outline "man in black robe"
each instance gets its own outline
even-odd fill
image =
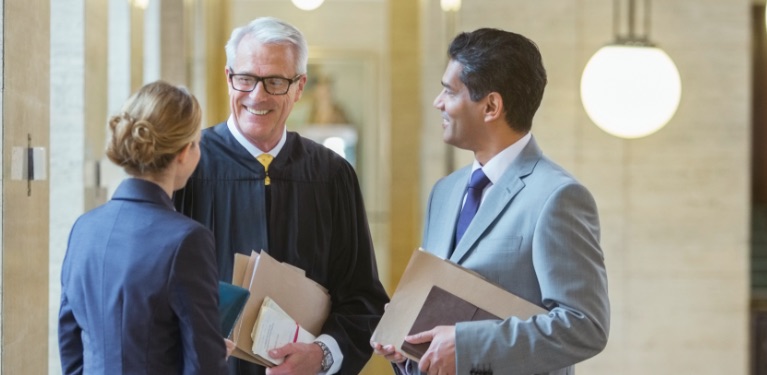
[[[226,76],[228,80],[231,114],[227,121],[203,131],[200,163],[185,188],[176,193],[174,199],[178,210],[208,226],[215,234],[220,280],[231,282],[234,254],[265,250],[276,259],[302,268],[308,276],[328,289],[331,296],[331,312],[316,342],[311,344],[290,344],[278,349],[274,356],[287,358],[283,364],[270,370],[275,374],[358,374],[372,354],[369,339],[382,314],[388,298],[379,280],[373,248],[358,180],[350,164],[334,152],[293,132],[286,131],[285,122],[294,104],[300,97],[306,82],[307,46],[302,34],[292,26],[273,18],[259,18],[233,32],[226,46],[227,58]],[[264,374],[265,368],[232,357],[230,361],[230,375]]]

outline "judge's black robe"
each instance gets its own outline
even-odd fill
[[[234,253],[250,254],[251,250],[266,249],[275,259],[303,268],[308,276],[330,290],[332,310],[321,332],[336,338],[344,357],[339,374],[358,374],[373,353],[368,341],[381,316],[388,297],[378,277],[374,252],[361,193],[356,175],[350,164],[334,152],[293,132],[288,132],[285,145],[270,165],[270,208],[268,224],[266,218],[264,168],[231,134],[225,122],[202,131],[200,163],[185,187],[174,194],[175,205],[178,211],[202,223],[214,232],[220,280],[231,282]],[[230,358],[230,374],[245,375],[264,373],[264,368],[235,358]]]

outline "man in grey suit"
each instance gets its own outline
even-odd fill
[[[606,345],[609,328],[609,307],[605,266],[599,242],[599,224],[596,204],[588,190],[566,171],[543,155],[530,131],[533,117],[541,102],[547,79],[538,47],[524,36],[496,29],[481,29],[458,35],[448,49],[450,60],[442,79],[442,88],[433,105],[441,111],[444,142],[474,152],[474,162],[437,182],[432,191],[426,214],[422,248],[474,271],[509,291],[549,311],[525,320],[510,316],[503,320],[464,322],[451,326],[441,326],[405,338],[412,343],[431,342],[429,348],[417,364],[405,358],[390,345],[372,342],[375,352],[394,362],[397,373],[462,374],[574,374],[574,364],[598,354]]]

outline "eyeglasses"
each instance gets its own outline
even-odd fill
[[[233,89],[243,92],[250,92],[254,90],[259,82],[263,82],[263,86],[266,92],[272,95],[286,95],[291,85],[300,79],[301,74],[291,79],[277,76],[265,77],[260,77],[247,74],[239,74],[229,73],[229,79]]]

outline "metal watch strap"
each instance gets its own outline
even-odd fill
[[[327,345],[320,341],[313,342],[318,345],[321,349],[323,354],[323,358],[321,364],[321,372],[327,372],[331,368],[334,362],[332,354],[330,350]]]

